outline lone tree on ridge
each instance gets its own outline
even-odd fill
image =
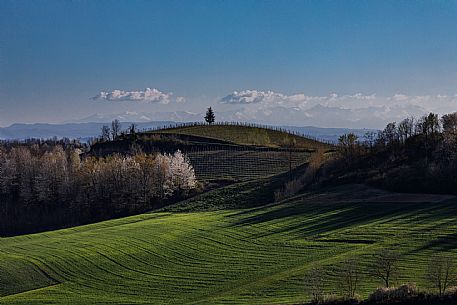
[[[212,107],[209,107],[207,110],[205,117],[204,117],[206,122],[210,125],[214,123],[215,121],[215,115],[213,109],[212,111]]]

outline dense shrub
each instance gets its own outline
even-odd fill
[[[408,284],[402,285],[398,287],[391,287],[389,288],[385,287],[381,287],[376,290],[369,296],[368,300],[372,302],[380,302],[400,300],[404,300],[412,297],[417,295],[418,293],[416,285],[413,282]]]

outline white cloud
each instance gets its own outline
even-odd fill
[[[164,93],[157,89],[146,88],[145,90],[135,91],[128,91],[120,90],[116,89],[110,92],[102,91],[97,95],[91,98],[95,100],[106,101],[130,101],[134,102],[157,103],[167,104],[171,101],[172,93]]]
[[[285,97],[284,95],[270,91],[245,90],[243,91],[235,91],[221,99],[221,102],[228,104],[249,104],[262,103],[272,99],[275,100],[281,99]]]
[[[350,101],[368,101],[376,99],[376,94],[366,95],[359,93],[351,95],[343,95],[341,96],[335,93],[332,93],[327,96],[308,96],[302,93],[290,95],[279,93],[272,91],[244,90],[243,91],[235,91],[221,99],[220,102],[227,104],[239,104],[243,105],[258,104],[274,106],[298,107],[302,109],[308,107],[312,107],[318,104],[333,106],[339,104],[343,101],[349,102]]]
[[[440,114],[448,113],[457,111],[457,95],[409,95],[400,93],[389,96],[379,96],[375,94],[366,94],[360,93],[341,95],[334,93],[323,96],[310,96],[302,93],[290,95],[271,91],[245,90],[243,91],[235,91],[221,99],[220,103],[237,105],[242,107],[238,112],[238,116],[251,120],[272,123],[303,125],[331,126],[338,127],[355,127],[382,128],[387,122],[399,121],[408,116],[420,116],[429,112],[434,112]]]

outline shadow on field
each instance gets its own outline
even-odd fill
[[[317,196],[305,196],[296,201],[243,211],[230,216],[237,219],[233,226],[246,226],[267,224],[281,221],[281,226],[271,226],[263,233],[255,237],[267,236],[273,234],[293,233],[303,237],[308,237],[339,230],[343,230],[369,224],[375,225],[369,230],[376,230],[375,224],[387,224],[392,223],[392,227],[400,225],[398,233],[402,233],[401,226],[412,229],[420,234],[427,234],[430,229],[435,230],[449,226],[457,217],[457,202],[453,199],[438,203],[434,202],[371,202],[366,198],[362,201],[358,201],[357,194],[352,194],[355,200],[340,202],[333,197],[333,201]],[[428,247],[445,247],[449,249],[457,248],[457,233],[453,235],[447,235],[442,238],[431,243]],[[414,224],[422,224],[417,226]]]
[[[427,250],[432,249],[436,251],[443,252],[447,252],[454,249],[457,249],[457,234],[453,234],[451,235],[447,235],[443,237],[438,238],[429,242],[424,246],[416,250],[418,252],[423,250]]]
[[[429,241],[421,247],[416,249],[411,252],[419,252],[425,250],[433,250],[437,252],[447,252],[451,250],[457,249],[457,234],[455,231],[450,234],[445,232],[441,232],[441,228],[451,228],[455,226],[456,222],[456,218],[449,218],[455,215],[455,211],[449,211],[448,209],[449,214],[446,214],[447,218],[445,221],[441,220],[439,224],[433,226],[432,230],[438,232],[438,237]],[[457,205],[455,202],[454,205]]]

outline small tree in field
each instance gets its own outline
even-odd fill
[[[324,292],[324,273],[322,269],[317,267],[313,267],[307,274],[305,277],[305,280],[306,290],[309,294],[311,298],[313,303],[318,303],[322,301],[323,300]]]
[[[374,261],[371,267],[371,275],[383,281],[386,288],[390,288],[389,287],[393,279],[397,276],[398,272],[398,265],[400,257],[398,253],[391,250],[384,250],[384,249],[375,254]]]
[[[211,125],[212,124],[215,122],[215,115],[213,109],[212,111],[212,107],[209,107],[207,110],[205,117],[204,117],[206,122]]]
[[[449,286],[454,284],[457,279],[455,262],[449,256],[439,255],[434,255],[430,260],[427,271],[426,277],[432,287],[438,289],[439,295],[444,294]]]
[[[343,262],[343,266],[339,274],[340,283],[340,287],[344,296],[350,299],[354,299],[355,298],[360,278],[360,270],[358,261],[354,258],[350,258]]]

